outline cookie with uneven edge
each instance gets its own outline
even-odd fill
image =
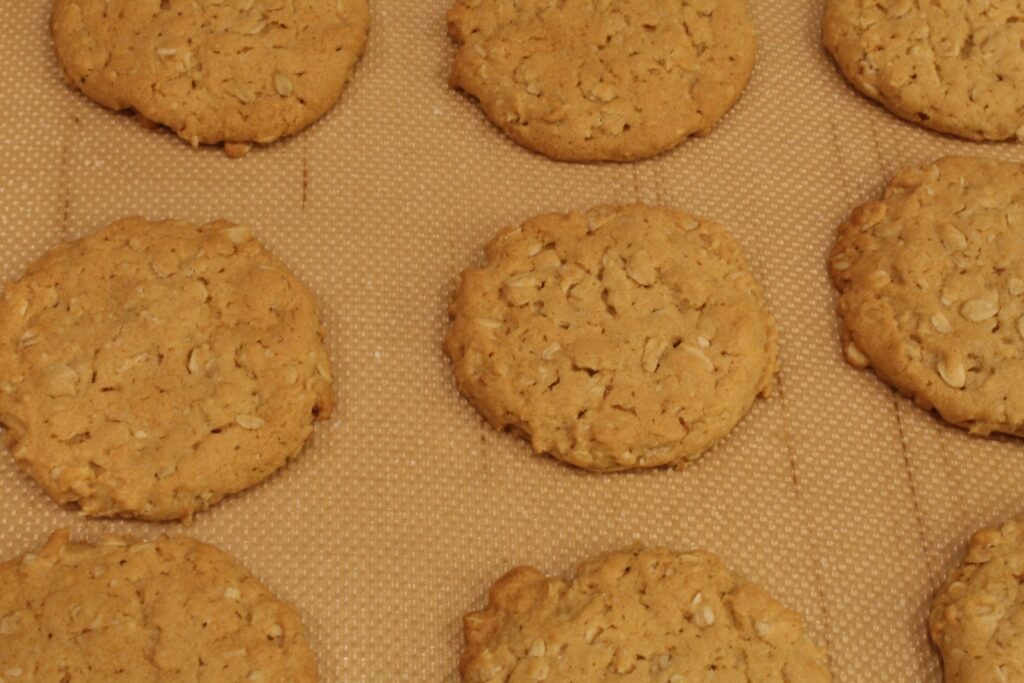
[[[611,553],[582,563],[570,579],[548,578],[534,568],[522,567],[510,571],[491,588],[488,607],[464,617],[466,647],[459,667],[465,683],[539,681],[585,683],[623,683],[634,681],[677,683],[775,682],[826,683],[831,680],[824,651],[811,641],[799,615],[785,608],[761,588],[730,571],[718,557],[700,550],[682,554],[662,548]]]
[[[757,47],[745,0],[565,0],[558,2],[549,0],[458,0],[448,12],[449,32],[457,46],[449,82],[476,98],[491,121],[519,144],[552,158],[569,161],[630,161],[650,157],[676,146],[692,135],[706,135],[738,100],[751,75]]]
[[[892,179],[881,200],[861,205],[841,228],[829,262],[832,277],[841,294],[838,304],[844,350],[848,361],[856,367],[872,366],[880,377],[927,409],[933,408],[948,421],[983,436],[995,432],[1024,435],[1024,305],[1024,166],[986,158],[947,157],[925,167],[905,170]]]
[[[193,145],[224,143],[229,156],[244,155],[253,143],[267,144],[306,128],[335,104],[364,48],[369,22],[367,0],[307,0],[285,3],[262,0],[150,0],[54,0],[51,26],[57,56],[69,84],[103,106],[115,110],[133,109],[144,118],[166,126]]]
[[[929,620],[931,638],[941,651],[946,683],[998,683],[1024,680],[1024,629],[1021,625],[1020,615],[1024,609],[1024,592],[1020,589],[1024,581],[1024,517],[1008,520],[1001,528],[986,528],[974,534],[962,562],[935,596]]]
[[[43,548],[0,565],[0,679],[8,681],[74,681],[78,683],[107,683],[111,681],[199,681],[207,683],[269,681],[312,683],[318,680],[315,657],[306,641],[297,610],[276,598],[248,571],[219,549],[183,536],[143,543],[126,536],[108,536],[95,545],[71,542],[67,530],[55,532]]]
[[[935,130],[978,141],[1024,138],[1024,28],[1024,4],[1017,0],[968,1],[952,3],[926,3],[903,0],[828,0],[823,21],[823,40],[843,74],[863,94],[881,103],[897,116]]]
[[[327,418],[332,408],[331,375],[312,296],[304,286],[243,227],[222,221],[202,226],[129,217],[79,241],[61,244],[36,262],[20,280],[6,286],[0,303],[0,424],[15,459],[57,502],[78,504],[87,515],[137,517],[154,520],[184,518],[268,477],[302,449],[316,420]]]
[[[486,247],[487,265],[464,272],[450,308],[452,322],[445,343],[460,389],[496,429],[512,428],[529,438],[535,451],[593,471],[615,471],[691,461],[728,433],[749,410],[756,396],[769,394],[777,364],[777,332],[762,295],[735,240],[720,225],[670,209],[634,205],[598,208],[584,213],[542,215],[501,233]]]

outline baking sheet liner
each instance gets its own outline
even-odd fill
[[[5,2],[0,47],[0,279],[10,280],[61,238],[80,236],[128,214],[202,222],[222,218],[246,223],[310,285],[318,300],[337,374],[338,410],[330,423],[320,425],[306,453],[279,475],[199,516],[188,532],[231,552],[301,610],[325,681],[455,681],[463,612],[481,606],[489,583],[515,564],[527,563],[553,573],[566,572],[582,558],[636,542],[711,549],[804,615],[814,636],[828,647],[837,681],[939,681],[940,666],[924,630],[930,596],[957,560],[971,531],[1024,510],[1024,442],[1011,438],[978,439],[943,424],[841,358],[825,259],[837,225],[855,205],[876,195],[897,169],[951,153],[981,153],[1022,160],[1018,145],[964,143],[899,121],[848,88],[819,45],[820,0],[750,0],[761,43],[757,70],[743,99],[712,135],[656,159],[631,165],[572,165],[554,162],[520,149],[490,125],[471,101],[445,85],[451,49],[442,20],[449,0],[375,0],[369,48],[339,106],[304,134],[233,161],[217,150],[192,150],[169,133],[145,130],[128,116],[109,113],[63,85],[48,36],[49,1]],[[699,463],[685,470],[595,477],[532,455],[524,441],[492,431],[458,394],[441,347],[448,301],[459,271],[482,261],[482,246],[498,229],[541,212],[634,201],[668,204],[703,214],[726,224],[743,244],[781,326],[782,366],[778,391]],[[0,461],[0,558],[20,554],[63,525],[90,539],[112,529],[150,538],[181,526],[88,520],[55,505],[4,455]]]

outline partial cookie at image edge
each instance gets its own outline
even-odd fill
[[[1015,517],[994,528],[985,528],[973,533],[959,564],[948,576],[933,598],[927,626],[930,638],[941,654],[946,683],[977,683],[981,681],[1014,681],[1024,674],[1024,635],[1013,616],[1024,607],[1019,588],[1024,576],[1024,517]]]
[[[828,683],[832,680],[826,651],[812,642],[800,615],[786,608],[760,587],[730,570],[719,557],[699,549],[681,554],[665,548],[633,549],[596,556],[581,563],[569,578],[548,577],[533,567],[516,567],[490,587],[486,608],[464,615],[464,648],[458,669],[465,683],[520,677],[524,680],[572,680],[578,683],[610,683],[633,673],[641,680],[687,681],[710,680],[709,670],[743,674],[753,683],[781,680],[780,676],[803,683]]]
[[[187,678],[208,680],[317,682],[317,660],[307,641],[298,611],[272,594],[257,578],[227,553],[186,536],[163,537],[146,543],[130,536],[106,535],[98,543],[73,542],[67,529],[55,531],[43,547],[0,564],[0,679],[21,680],[21,672],[31,672],[32,680],[72,680],[87,683],[105,683],[110,680],[161,680]]]
[[[448,83],[471,96],[496,127],[522,147],[556,160],[572,162],[630,162],[653,157],[677,147],[691,136],[706,136],[741,98],[752,74],[758,43],[745,0],[719,0],[712,11],[697,11],[686,2],[668,22],[661,4],[632,3],[624,11],[564,16],[559,12],[543,13],[543,18],[507,16],[506,9],[489,0],[474,4],[457,0],[447,14],[450,39],[457,45]],[[622,33],[638,44],[628,50],[616,39],[600,45],[588,43],[600,32]],[[630,78],[656,78],[661,80],[630,83]],[[600,51],[602,57],[592,64],[591,51]],[[557,43],[568,37],[576,41],[567,45]],[[531,45],[529,50],[520,49],[520,42]],[[521,12],[529,13],[532,6],[524,5]],[[605,55],[615,51],[614,63]],[[569,69],[579,71],[572,79]],[[676,79],[673,72],[687,75]]]
[[[912,398],[924,409],[934,409],[947,421],[982,436],[994,432],[1024,435],[1024,397],[1016,390],[1024,380],[1024,212],[1018,205],[1024,201],[1024,165],[983,157],[945,157],[925,167],[904,169],[890,181],[881,200],[870,201],[855,209],[839,229],[829,260],[829,272],[840,294],[837,305],[843,353],[850,364],[859,368],[872,367],[880,379]]]
[[[206,1],[165,5],[153,15],[145,14],[149,5],[138,3],[120,13],[117,33],[102,29],[111,20],[95,0],[54,0],[50,26],[57,59],[68,85],[103,107],[116,111],[132,110],[146,127],[164,126],[193,146],[223,144],[225,153],[232,158],[244,157],[254,145],[266,145],[300,132],[324,116],[336,104],[365,48],[370,19],[367,0],[319,0],[290,13],[281,8],[264,9],[258,4],[222,7]],[[249,58],[243,62],[229,56],[237,52]]]
[[[1005,14],[1009,2],[993,10],[1003,14],[983,21],[977,27],[966,18],[947,14],[937,6],[906,6],[892,1],[863,8],[864,0],[827,0],[821,24],[821,41],[845,80],[863,95],[901,119],[924,128],[974,141],[1024,140],[1024,98],[1018,94],[1024,90],[1024,59],[1019,54],[1014,26],[1024,15]],[[984,34],[988,50],[972,49],[974,33]],[[885,16],[885,5],[904,13],[897,17]],[[966,30],[955,22],[969,22]],[[871,18],[863,16],[868,11],[875,13]],[[925,16],[912,16],[917,10]]]

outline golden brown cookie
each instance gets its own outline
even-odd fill
[[[762,295],[734,239],[721,226],[682,212],[640,205],[599,208],[583,213],[542,215],[501,233],[486,247],[488,265],[464,272],[450,308],[452,323],[444,347],[452,360],[459,388],[495,428],[521,431],[538,451],[592,471],[612,471],[691,461],[730,431],[748,411],[757,396],[769,394],[777,364],[777,332]]]
[[[286,3],[256,0],[55,0],[51,25],[57,56],[69,84],[106,108],[115,110],[134,109],[144,118],[166,126],[193,145],[223,143],[230,156],[243,155],[252,143],[267,144],[308,127],[338,100],[355,62],[363,52],[369,21],[367,0],[306,0]]]
[[[200,226],[171,221],[155,222],[129,217],[81,240],[58,246],[32,266],[22,279],[5,287],[0,305],[0,418],[7,443],[18,463],[59,502],[76,502],[86,514],[132,516],[155,520],[186,517],[270,476],[300,451],[316,420],[328,416],[332,407],[331,375],[313,300],[307,289],[243,227],[224,222]]]
[[[880,377],[927,409],[935,408],[945,419],[982,436],[994,431],[1024,435],[1024,311],[1024,166],[985,158],[948,157],[926,167],[904,170],[893,179],[880,201],[872,201],[856,209],[841,228],[829,262],[832,277],[841,294],[838,304],[844,350],[849,362],[858,367],[872,366]]]
[[[449,31],[458,46],[450,76],[451,84],[476,98],[492,122],[519,144],[550,157],[568,161],[630,161],[653,156],[678,145],[691,135],[706,135],[739,98],[751,75],[756,52],[756,39],[745,0],[599,0],[518,0],[458,0],[448,13]]]
[[[1024,517],[1007,521],[1000,529],[989,528],[979,531],[973,536],[961,565],[948,579],[934,599],[929,624],[932,639],[942,653],[946,683],[1009,683],[1024,680],[1024,629],[1020,623],[1024,603]]]
[[[823,41],[843,73],[857,89],[897,115],[922,126],[974,140],[1001,140],[1015,137],[1024,138],[1024,49],[1024,5],[1018,0],[971,0],[952,2],[912,2],[908,0],[827,0],[823,24]]]
[[[661,548],[611,553],[584,562],[569,580],[549,578],[532,568],[522,567],[510,571],[491,588],[488,607],[464,618],[466,645],[460,668],[465,683],[511,683],[539,681],[585,683],[641,682],[674,683],[708,683],[729,681],[823,683],[831,680],[824,651],[811,641],[798,614],[786,609],[762,589],[730,571],[719,558],[702,550],[681,554]]]
[[[8,683],[73,681],[77,683],[108,683],[112,681],[288,682],[310,683],[318,680],[315,657],[305,639],[297,610],[274,597],[257,579],[224,552],[184,536],[143,543],[129,537],[109,536],[96,545],[69,542],[68,531],[57,531],[42,549],[0,565],[0,678]]]

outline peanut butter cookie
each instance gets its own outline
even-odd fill
[[[23,681],[93,683],[123,681],[276,682],[312,683],[318,680],[315,657],[305,639],[297,610],[274,597],[260,582],[224,552],[187,537],[164,538],[145,544],[129,537],[109,536],[96,545],[69,542],[68,531],[57,531],[42,549],[0,565],[0,679],[12,683]]]
[[[476,98],[490,120],[519,144],[550,157],[568,161],[629,161],[650,157],[676,146],[691,135],[706,135],[739,98],[750,77],[756,55],[756,39],[745,0],[518,0],[458,0],[448,13],[449,32],[458,46],[450,76],[450,83]]]
[[[865,95],[877,101],[898,116],[928,128],[974,140],[999,140],[1024,137],[1024,49],[1024,3],[1019,0],[968,0],[961,2],[917,2],[910,0],[827,0],[823,24],[823,40],[844,75]]]
[[[129,217],[82,240],[60,245],[31,267],[21,280],[5,287],[0,305],[0,419],[7,444],[17,461],[56,501],[77,503],[86,514],[130,516],[158,520],[187,517],[227,496],[264,480],[300,451],[316,419],[326,418],[332,407],[331,374],[312,297],[305,287],[243,227],[220,221],[202,227],[171,221],[153,223]]]
[[[1024,592],[1020,589],[1024,581],[1024,517],[1007,521],[1000,529],[989,528],[979,531],[973,536],[961,565],[949,578],[934,599],[929,623],[932,640],[942,652],[946,683],[1008,683],[1024,680],[1024,631],[1021,627],[1020,616],[1024,607]]]
[[[549,578],[532,568],[522,567],[510,571],[491,588],[488,607],[464,618],[466,645],[460,668],[465,683],[536,681],[571,681],[575,683],[606,683],[636,681],[667,683],[710,683],[727,681],[825,683],[832,680],[824,651],[811,641],[799,616],[784,607],[762,589],[730,571],[718,557],[702,551],[680,554],[664,549],[637,549],[600,556],[582,564],[568,581]]]
[[[369,21],[367,0],[305,0],[299,3],[249,0],[55,0],[51,25],[57,56],[69,84],[106,108],[117,110],[132,109],[148,120],[167,126],[192,145],[224,143],[228,155],[237,156],[247,152],[252,143],[267,144],[302,130],[324,114],[338,100],[351,71],[364,48]]]
[[[534,449],[588,470],[605,471],[650,467],[693,460],[732,429],[746,413],[757,396],[769,394],[777,364],[777,328],[735,240],[715,223],[673,210],[635,205],[594,209],[585,213],[544,215],[502,232],[487,247],[487,266],[464,272],[450,308],[452,323],[444,346],[453,362],[458,385],[489,422],[498,429],[513,428],[530,439]]]
[[[830,273],[841,294],[838,304],[846,359],[857,367],[872,366],[880,377],[927,409],[934,408],[947,420],[982,436],[994,431],[1024,435],[1024,269],[1024,166],[983,158],[949,157],[923,168],[904,170],[893,179],[881,199],[858,207],[841,228],[830,258]]]

